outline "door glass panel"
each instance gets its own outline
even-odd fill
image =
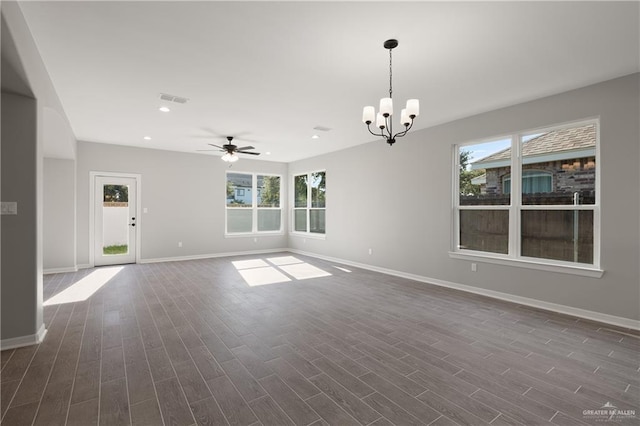
[[[103,255],[121,255],[129,253],[129,230],[131,215],[128,196],[130,188],[126,185],[119,185],[105,184],[103,187],[103,212],[102,216],[103,222]]]

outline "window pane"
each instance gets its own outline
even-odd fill
[[[508,244],[509,214],[508,210],[460,210],[460,249],[474,250],[488,252],[508,254]]]
[[[554,205],[595,204],[595,180],[596,160],[595,156],[596,140],[596,127],[594,123],[585,126],[566,128],[543,133],[533,134],[522,138],[521,147],[523,162],[522,167],[523,171],[522,204],[527,205]],[[527,182],[525,178],[528,173],[540,175],[544,172],[551,177],[549,182],[532,179]],[[545,191],[547,185],[551,187]]]
[[[326,179],[325,172],[317,172],[311,174],[312,200],[311,207],[319,207],[323,208],[326,207],[325,199],[326,189]]]
[[[522,256],[569,261],[589,264],[593,264],[593,211],[563,210],[526,210],[521,212]]]
[[[508,205],[510,201],[510,187],[506,192],[503,183],[504,176],[510,176],[511,152],[511,139],[501,139],[488,142],[459,147],[459,183],[460,205]]]
[[[279,231],[281,227],[281,211],[278,209],[269,210],[265,210],[259,209],[257,213],[258,225],[258,231]]]
[[[229,173],[227,174],[226,195],[227,199],[226,204],[231,207],[245,207],[252,208],[252,180],[253,176],[251,174]]]
[[[258,197],[257,201],[258,207],[280,207],[280,176],[265,176],[257,175],[257,183]]]
[[[227,209],[227,233],[248,232],[252,232],[252,210],[246,209]]]
[[[294,177],[295,194],[295,202],[294,207],[307,207],[307,175],[300,175]]]
[[[294,227],[295,231],[303,232],[307,232],[307,210],[305,209],[298,209],[294,210]]]
[[[320,210],[312,209],[310,211],[310,227],[309,231],[313,233],[325,233],[325,210],[323,209]]]

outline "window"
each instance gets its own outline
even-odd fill
[[[522,175],[522,194],[543,193],[552,192],[552,173],[547,171],[523,170]],[[510,193],[511,183],[511,174],[503,176],[503,191],[506,195]]]
[[[293,220],[293,230],[296,232],[301,232],[321,234],[325,234],[326,186],[326,171],[320,171],[294,176],[294,197]]]
[[[454,252],[474,253],[497,258],[513,259],[558,265],[575,265],[593,269],[599,267],[598,222],[599,212],[597,170],[598,121],[591,121],[566,126],[518,134],[507,137],[456,146],[455,206]]]
[[[281,195],[280,176],[250,173],[236,173],[228,172],[226,176],[226,234],[235,234],[269,232],[281,232],[281,208],[280,201]]]

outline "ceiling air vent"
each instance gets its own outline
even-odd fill
[[[161,93],[160,95],[160,99],[164,101],[174,102],[176,103],[185,104],[188,100],[188,98]]]
[[[317,125],[319,126],[316,126],[312,129],[319,131],[327,132],[333,129],[323,126]]]

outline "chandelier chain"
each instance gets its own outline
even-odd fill
[[[389,97],[392,98],[392,49],[389,49],[389,57],[390,55],[389,64]]]

